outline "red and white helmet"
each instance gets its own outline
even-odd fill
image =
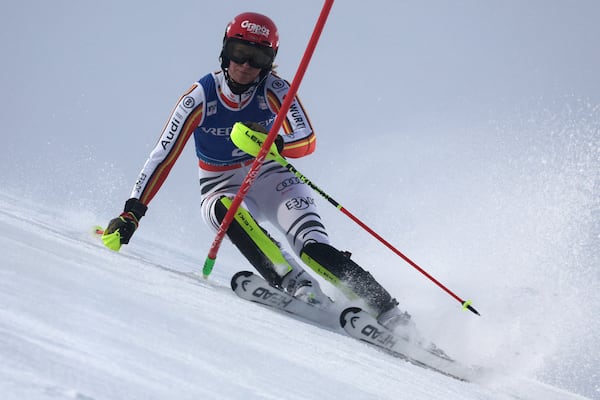
[[[238,15],[227,25],[225,33],[224,42],[232,38],[243,40],[247,42],[271,48],[276,55],[279,44],[279,36],[277,28],[274,22],[268,17],[259,13],[247,12]]]

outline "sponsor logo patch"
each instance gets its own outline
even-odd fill
[[[213,115],[217,113],[217,101],[212,101],[207,103],[207,116]]]
[[[296,209],[297,210],[303,210],[309,208],[310,206],[314,204],[314,199],[310,197],[296,197],[286,202],[285,204],[288,210]]]
[[[183,104],[184,108],[190,109],[194,107],[195,105],[195,99],[191,96],[186,96],[182,101],[182,106]]]
[[[263,36],[268,38],[270,31],[266,26],[259,25],[251,22],[247,20],[245,20],[241,23],[241,27],[246,29],[248,32]]]

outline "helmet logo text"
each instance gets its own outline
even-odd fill
[[[247,20],[245,20],[241,23],[241,27],[246,29],[248,32],[264,36],[268,38],[270,33],[270,31],[268,27],[256,24],[251,22]]]

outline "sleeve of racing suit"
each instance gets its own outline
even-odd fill
[[[316,147],[316,138],[309,119],[303,108],[298,96],[296,96],[287,113],[286,118],[283,122],[282,127],[284,132],[283,136],[284,140],[284,147],[281,153],[284,157],[295,158],[303,157],[312,153]],[[278,113],[283,102],[284,96],[289,92],[289,83],[275,75],[270,75],[266,85],[266,95],[269,106],[274,113]]]
[[[200,84],[196,83],[181,96],[162,131],[159,139],[144,165],[135,183],[130,197],[139,199],[145,206],[149,203],[161,187],[190,137],[198,125],[202,123],[205,99],[204,90]]]

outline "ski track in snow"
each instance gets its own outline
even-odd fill
[[[23,207],[18,199],[2,195],[0,199],[0,249],[2,256],[0,279],[0,389],[3,399],[66,399],[89,400],[112,399],[401,399],[571,399],[583,398],[522,377],[490,377],[486,383],[464,383],[395,359],[337,332],[320,328],[239,299],[229,288],[229,278],[236,270],[220,264],[208,281],[200,277],[198,260],[151,243],[139,243],[116,254],[107,250],[88,232],[59,230],[60,217],[44,211]],[[156,259],[173,260],[173,264],[153,262],[136,255],[144,251],[156,255]]]

